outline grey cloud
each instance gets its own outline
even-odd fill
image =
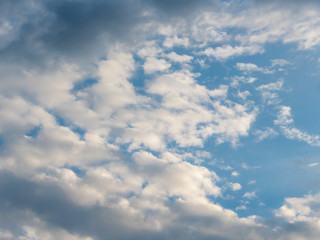
[[[96,206],[88,207],[77,206],[67,198],[65,193],[56,185],[49,183],[34,182],[30,180],[15,176],[13,173],[1,171],[0,174],[0,223],[1,227],[9,230],[18,236],[21,229],[22,225],[28,223],[28,216],[27,212],[30,211],[53,228],[61,228],[67,230],[68,232],[78,234],[82,236],[90,236],[97,240],[112,239],[195,239],[209,239],[199,234],[188,234],[184,226],[175,226],[160,232],[154,231],[133,229],[128,225],[129,219],[125,212],[118,212],[107,207]]]
[[[185,1],[179,0],[169,1],[151,0],[153,1],[137,0],[132,0],[120,1],[112,0],[104,1],[100,0],[80,1],[55,1],[51,0],[47,1],[20,1],[3,1],[0,6],[2,16],[1,20],[9,22],[12,28],[10,34],[13,35],[10,40],[0,51],[1,59],[5,62],[9,61],[13,63],[19,62],[29,66],[34,65],[44,66],[45,60],[51,61],[61,57],[66,60],[70,60],[78,62],[87,62],[98,57],[104,57],[105,53],[105,49],[113,45],[117,42],[121,42],[128,45],[139,42],[144,34],[142,25],[152,22],[165,22],[167,17],[181,17],[186,19],[195,13],[200,9],[212,2],[212,0],[192,1],[191,0]],[[145,14],[145,10],[153,13],[151,15]]]
[[[200,0],[196,1],[192,0],[154,0],[148,1],[150,0],[144,0],[144,2],[148,4],[148,3],[153,5],[156,9],[164,15],[167,16],[180,16],[186,18],[190,15],[192,15],[196,14],[198,10],[204,8],[202,7],[206,7],[206,9],[214,8],[216,4],[218,4],[219,3],[215,0]]]
[[[135,231],[121,224],[121,222],[126,222],[126,216],[105,207],[94,206],[86,208],[78,206],[73,203],[67,198],[65,193],[57,186],[50,184],[38,183],[19,177],[7,172],[0,172],[0,222],[2,228],[7,227],[13,232],[17,232],[21,226],[16,223],[27,224],[27,216],[23,214],[27,211],[35,213],[37,217],[53,226],[62,228],[72,233],[76,233],[81,235],[94,237],[94,239],[141,239],[139,235],[139,231]],[[148,235],[148,231],[143,234]],[[11,214],[15,212],[18,214]]]
[[[47,43],[49,47],[59,51],[64,51],[78,52],[90,50],[90,42],[93,43],[97,41],[101,34],[106,33],[117,39],[126,38],[134,24],[135,24],[142,20],[139,12],[141,7],[139,1],[112,1],[52,1],[46,4],[45,8],[48,12],[53,14],[53,18],[49,26],[47,33],[42,36],[41,40]]]
[[[102,55],[104,45],[110,44],[114,41],[128,39],[131,37],[130,32],[140,20],[142,22],[141,13],[141,6],[138,0],[126,1],[117,1],[112,0],[108,1],[33,1],[33,7],[29,7],[29,13],[24,15],[24,7],[27,1],[19,1],[14,5],[6,2],[2,3],[9,12],[6,15],[5,20],[10,22],[17,32],[16,37],[6,46],[0,50],[0,54],[4,57],[2,59],[15,61],[34,62],[38,65],[46,57],[51,58],[57,55],[72,59],[84,57],[88,58],[93,55]],[[20,25],[15,23],[16,19],[20,19]]]
[[[233,226],[223,225],[227,222],[222,222],[219,216],[214,217],[193,215],[183,213],[185,208],[175,203],[169,203],[173,215],[180,216],[173,224],[162,229],[153,231],[145,229],[138,229],[132,227],[130,216],[126,212],[96,205],[89,207],[79,206],[75,204],[68,198],[66,193],[56,185],[49,182],[33,181],[17,176],[10,172],[0,171],[0,223],[2,230],[8,230],[18,236],[21,232],[22,226],[30,223],[30,212],[48,225],[52,230],[57,229],[65,229],[70,233],[82,236],[89,236],[96,240],[113,239],[180,239],[186,239],[190,240],[201,239],[231,240],[239,229],[237,226],[231,235],[224,231],[218,234],[206,234],[201,231],[201,228],[214,229],[228,229]],[[246,239],[246,233],[239,233],[239,239]]]

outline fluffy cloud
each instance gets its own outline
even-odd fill
[[[284,203],[276,212],[276,216],[283,219],[286,219],[289,223],[285,228],[289,230],[290,233],[281,237],[284,239],[289,239],[290,237],[293,239],[306,239],[304,238],[316,239],[319,233],[319,223],[320,225],[319,210],[320,203],[319,194],[309,195],[299,198],[286,198]],[[309,229],[306,231],[299,231],[300,228]]]
[[[165,61],[167,60],[161,59],[151,58],[147,58],[147,59],[143,67],[145,72],[148,74],[150,74],[159,71],[164,71],[170,68],[171,64],[167,62]]]
[[[167,56],[171,61],[176,62],[182,63],[186,62],[190,62],[193,58],[192,56],[184,55],[179,55],[174,52],[172,52],[167,55]]]

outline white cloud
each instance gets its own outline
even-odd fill
[[[246,73],[255,72],[261,72],[265,74],[269,74],[273,73],[272,71],[267,68],[263,68],[259,67],[256,65],[252,63],[237,63],[236,66],[237,69]]]
[[[178,55],[178,54],[174,52],[170,52],[167,56],[168,59],[174,62],[185,63],[186,63],[190,62],[193,58],[192,56],[186,55]]]
[[[176,36],[172,37],[167,37],[163,43],[163,47],[164,46],[167,48],[171,48],[175,46],[181,46],[188,47],[189,45],[189,39],[184,37],[185,38],[180,38]]]
[[[264,91],[277,91],[282,89],[283,84],[283,80],[280,80],[274,83],[271,83],[258,86],[257,89],[257,90]]]
[[[85,59],[83,66],[68,56],[68,45],[87,48],[87,44],[70,44],[66,35],[63,51],[54,44],[55,39],[43,38],[42,31],[51,33],[51,22],[44,22],[42,27],[31,22],[25,22],[25,16],[20,16],[17,25],[28,26],[28,35],[13,25],[13,21],[1,21],[2,52],[12,51],[20,57],[21,48],[27,48],[32,41],[37,46],[28,52],[28,64],[23,65],[1,66],[0,115],[1,143],[4,149],[1,153],[1,193],[0,203],[8,203],[9,209],[0,204],[0,211],[6,213],[6,220],[1,219],[0,239],[56,239],[89,240],[108,236],[121,239],[139,239],[146,234],[146,238],[172,239],[172,233],[184,239],[192,238],[260,239],[294,239],[294,234],[287,234],[284,227],[281,233],[270,234],[269,226],[255,216],[239,218],[236,213],[215,203],[215,198],[221,196],[223,191],[216,185],[221,179],[209,168],[205,167],[212,156],[200,148],[210,136],[218,143],[229,142],[234,146],[238,145],[241,137],[247,136],[259,111],[251,100],[244,102],[251,92],[238,90],[239,102],[233,101],[228,86],[217,84],[215,88],[209,88],[198,83],[197,79],[200,75],[184,68],[194,58],[186,54],[180,55],[170,50],[176,46],[182,46],[192,52],[200,52],[202,60],[196,59],[202,66],[213,57],[223,62],[230,58],[262,53],[265,42],[298,42],[301,48],[310,48],[319,44],[319,18],[315,11],[303,9],[294,15],[288,10],[248,8],[246,14],[241,11],[233,12],[228,3],[222,3],[221,11],[199,15],[191,21],[181,21],[176,18],[173,24],[169,16],[165,25],[154,23],[162,18],[157,15],[152,23],[153,10],[148,8],[138,17],[143,24],[132,28],[139,39],[131,39],[132,34],[127,34],[132,42],[125,47],[117,41],[112,47],[107,46],[107,56],[98,56],[106,60],[92,61],[80,52],[76,59]],[[315,231],[304,239],[317,239],[319,226],[318,195],[311,195],[300,199],[286,199],[285,205],[277,212],[277,216],[294,222],[306,223]],[[289,107],[282,106],[275,123],[286,137],[318,146],[320,141],[318,135],[311,135],[291,126],[293,122]],[[257,87],[267,103],[275,103],[279,96],[274,92],[282,89],[283,80]],[[34,0],[31,8],[39,10],[41,16],[28,17],[39,24],[42,14],[48,19],[59,19],[60,15],[49,12]],[[135,87],[130,80],[141,66],[148,76],[142,78],[144,86]],[[258,71],[268,73],[268,69],[253,64],[237,63],[238,69],[249,72]],[[242,83],[254,83],[257,78],[230,76],[232,86],[237,87]],[[35,67],[29,65],[37,55],[48,54],[52,63],[44,62]],[[273,129],[268,128],[256,131],[259,141],[277,134]],[[160,25],[166,38],[140,43],[142,38],[155,39],[154,33]],[[96,83],[74,91],[75,84],[92,77]],[[285,59],[273,59],[270,67],[282,67],[288,64]],[[184,64],[182,70],[176,71],[166,59]],[[242,189],[241,183],[229,183],[233,192]],[[247,200],[257,197],[255,192],[246,192],[243,196]],[[77,21],[80,27],[92,26],[90,21]],[[29,134],[37,126],[39,131],[34,137]],[[73,34],[74,38],[87,39],[84,35]],[[238,29],[236,37],[229,29]],[[105,49],[100,47],[98,53],[104,55]],[[231,176],[239,176],[238,171],[232,171]],[[11,49],[5,47],[14,39]],[[99,33],[102,39],[108,34],[104,32]],[[61,22],[72,20],[73,14]],[[137,55],[144,64],[134,60]],[[246,209],[245,203],[236,210]],[[230,166],[226,166],[223,170],[233,170]],[[39,39],[47,39],[49,45]],[[242,168],[250,169],[245,163]],[[2,176],[7,170],[10,174]],[[37,33],[31,29],[40,29]]]
[[[305,142],[313,146],[320,146],[320,136],[318,135],[311,135],[306,132],[300,130],[296,128],[290,128],[285,126],[281,126],[282,133],[289,139],[301,141]]]
[[[234,170],[231,174],[231,176],[239,176],[241,174],[239,172],[235,171]]]
[[[244,205],[241,205],[237,207],[236,210],[236,211],[241,210],[245,210],[248,208]]]
[[[146,61],[143,66],[145,73],[150,74],[161,71],[165,71],[169,69],[171,66],[172,65],[165,60],[163,59],[152,58],[150,57],[146,59]]]
[[[292,123],[293,123],[293,119],[291,113],[291,108],[288,106],[281,106],[277,116],[277,118],[274,122],[275,124],[280,125],[288,125]]]
[[[243,55],[251,55],[264,52],[263,51],[263,49],[259,46],[255,45],[251,46],[236,46],[234,47],[229,45],[225,45],[221,47],[212,48],[210,47],[198,53],[201,55],[205,55],[209,57],[214,57],[218,60],[220,61],[224,61],[232,57],[237,57]]]
[[[255,192],[247,192],[242,196],[245,198],[252,199],[257,197]]]
[[[278,135],[278,132],[277,132],[273,129],[269,127],[268,127],[263,130],[258,130],[253,133],[257,136],[257,141],[259,142],[264,140],[265,139],[272,138]]]
[[[238,87],[240,84],[241,83],[251,84],[255,82],[258,79],[254,77],[237,76],[232,76],[231,79],[231,83],[229,84],[233,87]]]
[[[289,139],[295,140],[302,141],[314,146],[320,146],[320,136],[318,135],[311,135],[308,133],[292,126],[294,121],[291,114],[291,108],[288,106],[279,106],[280,109],[278,113],[277,118],[278,119],[274,120],[274,124],[279,125],[281,130],[282,134]]]
[[[249,166],[245,163],[241,163],[241,167],[244,169],[249,169]]]
[[[225,170],[232,170],[234,169],[230,166],[220,166],[220,169]]]
[[[313,167],[319,165],[319,163],[317,162],[309,164],[308,165],[309,167]]]
[[[256,182],[256,180],[251,180],[246,184],[252,185],[250,184],[255,184]]]
[[[155,58],[159,56],[163,53],[163,50],[157,45],[156,41],[148,41],[146,42],[145,42],[142,48],[137,51],[137,55],[142,58],[146,58],[150,57],[151,58]]]
[[[315,240],[320,233],[319,229],[320,223],[320,208],[319,210],[320,202],[320,198],[319,193],[312,195],[310,194],[300,198],[286,198],[284,203],[275,213],[276,216],[284,219],[289,222],[291,227],[295,228],[301,226],[308,229],[307,233],[306,231],[299,231],[292,235],[299,239],[305,239],[309,238]]]
[[[242,186],[238,183],[230,183],[230,188],[234,191],[238,191],[242,189]]]
[[[278,94],[274,91],[278,91],[282,89],[283,85],[283,81],[282,79],[278,81],[273,83],[265,84],[258,86],[256,89],[260,92],[263,99],[268,105],[271,105],[278,104],[280,101]]]
[[[250,72],[255,71],[263,71],[263,69],[252,63],[237,63],[236,66],[236,68],[242,71]]]
[[[290,7],[286,4],[278,7],[276,2],[256,7],[244,7],[245,10],[235,11],[231,9],[220,13],[208,13],[204,16],[201,16],[202,22],[208,25],[212,25],[222,29],[230,27],[244,28],[248,30],[240,33],[236,36],[236,40],[240,41],[243,44],[263,44],[269,42],[283,41],[285,43],[298,42],[301,49],[309,49],[319,44],[319,30],[320,19],[318,16],[316,7],[313,9],[308,6],[303,6],[297,11],[294,4]],[[251,20],[255,18],[255,22]]]
[[[280,66],[278,67],[283,67],[290,64],[290,62],[284,59],[272,59],[271,62],[271,66],[273,67]]]

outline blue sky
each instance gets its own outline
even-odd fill
[[[316,1],[270,1],[252,0],[244,1],[192,0],[153,1],[135,0],[116,1],[110,0],[22,1],[1,1],[0,7],[0,239],[40,240],[165,239],[269,239],[286,240],[317,239],[320,234],[320,127],[318,123],[320,118],[320,56],[320,4]]]

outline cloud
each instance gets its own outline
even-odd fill
[[[257,197],[255,192],[247,192],[242,196],[245,198],[252,199]]]
[[[278,132],[277,132],[273,129],[269,127],[268,127],[266,128],[264,129],[266,130],[258,130],[254,132],[256,133],[254,133],[257,137],[257,141],[259,142],[264,140],[265,139],[271,138],[277,136],[278,134]]]
[[[238,183],[230,183],[230,187],[233,191],[237,191],[242,189],[242,186]]]
[[[179,38],[176,36],[167,38],[166,39],[163,43],[163,47],[164,46],[167,48],[171,48],[175,46],[181,46],[188,47],[189,45],[189,39],[187,38]]]
[[[231,174],[231,176],[239,176],[241,174],[239,172],[235,171],[234,170]]]
[[[217,47],[214,49],[210,47],[198,53],[201,55],[205,55],[209,57],[213,57],[217,59],[219,61],[224,61],[232,57],[237,57],[243,55],[251,55],[264,52],[263,51],[263,49],[259,46],[235,46],[235,47],[228,45],[226,45],[221,47]]]
[[[277,118],[274,122],[275,124],[280,125],[287,125],[293,123],[293,121],[291,113],[291,108],[288,106],[281,106]]]
[[[313,4],[308,4],[304,5],[300,4],[286,4],[282,5],[272,1],[261,5],[256,5],[250,2],[239,4],[237,10],[231,8],[230,10],[220,14],[214,13],[208,13],[203,20],[207,23],[215,24],[218,28],[237,27],[242,27],[247,30],[238,34],[236,38],[242,45],[251,44],[249,45],[263,44],[271,42],[281,41],[285,43],[298,42],[301,49],[309,49],[318,45],[319,43],[318,37],[319,19],[317,16],[317,7]],[[251,20],[255,18],[255,22]]]
[[[46,234],[52,238],[67,239],[101,239],[107,235],[124,239],[158,235],[160,230],[161,239],[170,238],[173,231],[189,228],[196,229],[199,223],[203,229],[194,231],[194,236],[221,236],[220,232],[210,230],[210,226],[203,225],[206,209],[211,209],[212,221],[228,226],[221,214],[238,226],[254,228],[257,224],[249,219],[239,219],[233,211],[225,209],[208,199],[220,196],[221,192],[217,184],[219,177],[212,171],[205,167],[190,163],[167,145],[176,144],[177,152],[182,151],[185,147],[202,146],[207,137],[215,135],[219,142],[229,141],[235,145],[241,136],[246,136],[254,119],[255,115],[250,106],[234,103],[227,99],[229,87],[221,85],[214,89],[209,89],[195,81],[198,75],[187,70],[180,70],[158,74],[148,80],[144,89],[147,96],[140,94],[130,80],[136,70],[138,62],[133,58],[133,54],[114,50],[109,52],[107,59],[102,59],[96,63],[96,72],[83,74],[76,66],[64,64],[49,71],[32,70],[23,73],[24,79],[13,75],[4,83],[5,89],[11,89],[17,96],[9,97],[2,92],[1,110],[1,132],[7,152],[2,152],[1,170],[10,174],[4,176],[7,182],[2,182],[1,189],[5,202],[9,202],[24,217],[16,223],[13,215],[10,224],[25,229],[25,235],[29,237],[42,237]],[[10,233],[14,238],[23,237],[9,226],[4,229],[5,234]],[[32,219],[39,219],[39,222],[23,221],[27,216],[23,215],[25,209],[29,209]],[[211,156],[206,153],[194,152],[193,158],[198,159]],[[23,185],[25,188],[24,197],[15,198]],[[19,96],[22,90],[33,98]],[[195,219],[188,223],[183,222],[184,217]],[[87,78],[95,80],[82,85]],[[176,220],[173,216],[181,220],[178,224],[172,225]],[[17,190],[10,193],[11,186]],[[98,225],[89,224],[99,221]],[[240,188],[236,183],[234,189]]]
[[[232,76],[231,79],[231,83],[229,84],[233,87],[238,87],[240,84],[241,83],[251,84],[255,82],[258,79],[254,77],[237,76]]]
[[[306,132],[296,128],[293,125],[294,121],[291,114],[291,108],[287,106],[280,106],[277,118],[274,122],[277,125],[279,125],[283,135],[287,138],[289,139],[301,141],[305,142],[313,146],[320,146],[320,136],[316,135],[312,135]]]
[[[170,68],[171,66],[171,64],[167,62],[165,61],[167,60],[161,59],[151,58],[147,58],[147,59],[143,66],[144,70],[147,74],[151,74],[160,71],[164,71]]]
[[[310,195],[310,194],[300,198],[286,198],[284,204],[277,210],[275,214],[282,219],[286,219],[289,223],[286,227],[289,231],[293,233],[291,234],[297,238],[305,238],[316,239],[316,237],[319,233],[319,194]],[[301,231],[301,229],[309,229],[306,231]]]
[[[255,184],[257,182],[255,180],[251,180],[246,184]]]
[[[190,62],[193,58],[192,56],[184,55],[179,55],[174,52],[172,52],[167,55],[168,59],[170,59],[172,61],[182,63],[186,62]]]
[[[2,181],[0,187],[2,202],[10,201],[10,208],[0,205],[2,216],[6,216],[10,211],[14,210],[16,215],[20,216],[18,220],[23,227],[25,236],[36,237],[46,236],[50,239],[58,236],[62,239],[103,239],[106,235],[123,239],[141,239],[141,237],[159,237],[163,239],[170,239],[174,231],[179,231],[179,236],[184,237],[183,230],[189,228],[194,229],[187,235],[193,235],[204,239],[208,237],[218,236],[222,237],[219,229],[224,228],[231,224],[236,228],[247,228],[259,232],[259,226],[249,219],[238,219],[235,213],[229,210],[225,210],[218,205],[213,204],[203,199],[197,202],[191,194],[192,201],[185,199],[178,198],[172,202],[155,195],[153,191],[160,193],[158,187],[154,188],[150,184],[139,194],[127,199],[123,198],[112,202],[113,197],[109,196],[111,202],[105,206],[93,205],[84,208],[76,204],[70,198],[73,193],[62,189],[54,184],[51,179],[53,176],[47,175],[48,179],[35,182],[14,176],[14,175],[2,172],[1,177]],[[12,227],[2,233],[8,236],[22,237],[21,231],[17,231]],[[1,219],[3,227],[10,226],[15,220],[12,214],[10,218]],[[189,189],[172,185],[172,190],[177,191]],[[59,178],[59,180],[67,183],[73,180],[69,178]],[[216,228],[212,228],[213,221],[220,226]],[[158,203],[164,203],[163,209],[159,208]],[[164,181],[170,181],[174,178],[163,178]],[[24,195],[19,200],[16,196]],[[190,219],[185,222],[181,219]],[[203,219],[210,222],[206,224]],[[191,172],[197,173],[192,168]],[[200,175],[195,174],[195,179]],[[140,222],[137,228],[136,222]],[[154,212],[149,215],[148,211]],[[176,174],[176,169],[172,172]]]
[[[314,163],[308,164],[309,167],[313,167],[318,165],[320,164],[316,162]]]
[[[283,67],[289,64],[290,64],[290,62],[284,59],[272,59],[271,62],[271,66],[274,67],[276,66]]]
[[[224,82],[217,81],[210,75],[210,84],[204,85],[207,76],[201,76],[193,62],[209,63],[212,58],[224,62],[234,58],[264,53],[264,44],[277,41],[299,43],[301,48],[312,48],[318,45],[318,15],[302,9],[297,16],[288,11],[265,8],[265,12],[254,7],[247,8],[247,14],[233,10],[230,2],[202,1],[112,1],[19,1],[0,2],[1,73],[0,108],[0,239],[69,239],[74,240],[115,239],[286,239],[294,235],[289,227],[281,226],[281,231],[274,234],[269,224],[257,216],[240,217],[233,211],[217,203],[225,197],[220,185],[227,183],[232,191],[240,191],[243,186],[218,176],[213,165],[215,154],[206,151],[217,144],[230,143],[232,147],[241,146],[241,139],[248,135],[260,111],[251,97],[255,93],[241,88],[240,83],[254,84],[256,77],[230,76],[232,86],[240,89],[232,89]],[[277,217],[298,222],[294,227],[303,228],[299,224],[311,224],[310,219],[318,219],[317,196],[306,196],[304,200],[286,200],[284,207],[277,211]],[[289,107],[282,106],[274,123],[286,137],[318,146],[320,141],[318,135],[311,135],[293,127],[293,120]],[[256,88],[267,102],[274,102],[278,97],[274,92],[282,89],[283,80],[277,82],[261,85]],[[238,63],[239,70],[265,72],[267,68],[262,68],[252,63]],[[272,129],[267,128],[256,132],[260,140],[276,134]],[[289,64],[284,59],[273,59],[269,68]],[[256,198],[256,192],[246,192],[243,196],[246,200]],[[230,176],[238,176],[239,172],[233,171]],[[234,170],[226,164],[225,170]],[[233,95],[233,90],[238,91],[238,95]],[[237,210],[247,207],[242,204]],[[250,168],[244,163],[243,168]],[[308,235],[300,235],[308,239]]]
[[[6,56],[9,60],[23,62],[27,64],[26,59],[30,63],[41,64],[42,61],[47,64],[51,57],[63,57],[74,61],[81,62],[83,55],[88,59],[94,57],[101,56],[101,50],[106,44],[111,44],[114,39],[126,41],[127,33],[133,30],[137,23],[139,23],[143,17],[139,8],[140,1],[117,2],[115,1],[92,1],[84,2],[62,1],[34,1],[28,6],[26,1],[16,1],[15,4],[10,4],[9,11],[4,15],[10,24],[14,24],[14,28],[10,34],[13,35],[1,51],[2,55]],[[19,18],[19,22],[14,20]]]
[[[278,104],[280,101],[278,94],[274,91],[279,91],[282,89],[284,81],[281,79],[278,81],[273,83],[265,84],[258,86],[256,89],[260,92],[263,99],[268,105],[271,105]]]
[[[244,71],[245,73],[256,72],[261,72],[265,74],[269,74],[273,73],[272,71],[266,68],[263,68],[259,67],[256,65],[252,63],[237,63],[236,66],[237,69],[241,71]]]

